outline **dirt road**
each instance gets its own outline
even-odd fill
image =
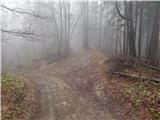
[[[80,77],[85,74],[86,74],[87,77],[86,68],[88,71],[88,66],[90,63],[90,54],[88,53],[84,53],[76,55],[75,55],[60,61],[50,64],[41,66],[39,69],[32,70],[28,72],[23,72],[22,75],[32,80],[36,89],[35,91],[36,93],[36,110],[33,116],[32,120],[115,120],[106,108],[94,99],[93,95],[88,92],[89,91],[93,88],[94,84],[90,84],[93,86],[91,87],[85,86],[85,81],[81,82],[81,81]],[[93,69],[97,69],[96,65]],[[86,72],[81,74],[81,72],[85,72],[84,71]]]

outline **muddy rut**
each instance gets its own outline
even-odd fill
[[[74,55],[72,56],[57,62],[51,64],[47,64],[43,65],[39,68],[34,70],[26,71],[22,73],[21,74],[26,77],[32,81],[35,87],[35,94],[36,98],[35,105],[35,111],[33,114],[32,120],[116,120],[112,116],[107,109],[94,100],[94,97],[90,93],[86,95],[82,95],[85,94],[85,89],[87,94],[87,89],[84,88],[82,91],[79,91],[79,81],[78,77],[77,72],[85,70],[89,64],[90,60],[89,61],[90,54],[86,53],[80,53],[82,54]],[[72,72],[73,77],[71,81],[67,74],[71,74]]]

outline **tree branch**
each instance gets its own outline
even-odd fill
[[[33,35],[33,33],[31,32],[26,32],[28,31],[24,32],[17,31],[7,30],[1,29],[1,32],[13,34],[17,34],[26,35]]]
[[[74,31],[74,30],[80,19],[83,13],[83,8],[82,8],[78,17],[73,26],[73,27],[71,31],[71,35],[70,36],[69,41],[71,41]]]
[[[30,16],[36,17],[42,19],[48,18],[45,16],[40,16],[40,15],[29,12],[21,11],[14,9],[9,8],[3,5],[1,5],[1,7],[6,9],[12,12],[18,13],[21,14],[32,15]]]
[[[28,37],[33,37],[31,38],[35,37],[39,37],[39,40],[41,37],[41,39],[45,38],[49,38],[54,36],[56,35],[45,36],[47,35],[36,34],[32,32],[24,31],[8,30],[2,29],[1,30],[2,33],[7,33],[15,36]]]
[[[130,78],[138,79],[147,80],[155,82],[160,83],[160,79],[158,78],[154,78],[142,76],[134,75],[121,72],[115,72],[114,74],[121,76],[127,77]]]
[[[118,7],[118,2],[116,0],[116,9],[119,16],[123,19],[130,21],[130,19],[123,15],[121,13]]]

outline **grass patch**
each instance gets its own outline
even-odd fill
[[[159,110],[160,104],[160,87],[158,86],[153,85],[145,83],[139,82],[136,83],[128,86],[127,86],[124,91],[125,97],[125,99],[129,100],[134,106],[138,109],[138,108],[143,106],[143,107],[147,108],[148,111],[152,114],[154,119],[156,120],[160,120],[160,108]]]
[[[10,74],[4,74],[6,75],[2,75],[1,83],[2,85],[2,94],[6,97],[3,99],[8,100],[5,102],[11,102],[18,103],[22,101],[24,97],[24,90],[25,92],[24,87],[25,89],[24,81],[18,78],[17,78]]]
[[[24,106],[24,100],[26,96],[26,89],[25,85],[24,80],[21,79],[11,74],[3,74],[1,77],[1,82],[2,88],[1,86],[2,94],[2,120],[24,120],[23,118],[24,116],[23,117],[25,107]],[[28,114],[27,112],[24,114]]]

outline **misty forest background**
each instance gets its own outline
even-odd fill
[[[5,2],[1,5],[2,13],[1,29],[2,43],[2,70],[7,71],[21,69],[25,68],[30,65],[36,64],[40,60],[44,59],[50,62],[66,56],[72,53],[76,53],[83,49],[89,49],[91,48],[99,50],[107,54],[110,54],[114,56],[117,56],[126,60],[137,61],[141,64],[145,64],[150,65],[156,67],[160,67],[160,2],[154,2],[150,1],[146,2],[142,1],[129,1],[131,2],[123,1],[119,2],[113,1],[105,1],[101,0],[97,1],[89,1],[74,2],[69,0],[67,1],[52,1],[38,2],[28,0],[25,2]]]
[[[2,104],[2,119],[5,120],[107,120],[160,120],[160,1],[116,1],[94,0],[5,0],[0,2],[0,12],[1,16],[0,23],[1,30],[0,34],[1,38],[2,56],[2,73],[1,78],[2,88],[1,92]]]

